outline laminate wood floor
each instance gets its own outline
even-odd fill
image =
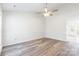
[[[43,38],[39,39],[30,41],[17,44],[11,45],[4,47],[3,46],[2,53],[1,55],[4,56],[78,56],[79,54],[79,44],[72,43],[60,41],[58,40],[46,38]]]

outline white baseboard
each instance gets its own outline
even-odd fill
[[[40,37],[34,38],[23,41],[18,42],[10,44],[7,44],[3,45],[3,47],[6,46],[17,44],[30,41],[33,40],[44,38],[42,36]]]

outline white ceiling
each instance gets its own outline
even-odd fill
[[[44,6],[45,8],[45,3],[2,3],[3,12],[4,11],[21,11],[34,12],[39,12],[43,11]],[[60,3],[48,3],[48,8],[53,10],[58,8],[62,6],[64,4]],[[16,5],[16,7],[13,7],[13,5]]]

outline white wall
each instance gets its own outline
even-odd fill
[[[55,14],[55,15],[51,17],[47,17],[46,24],[46,37],[53,38],[65,41],[71,41],[67,39],[66,38],[66,25],[68,20],[79,20],[79,4],[63,4],[65,5],[61,6],[62,7],[58,9],[60,10],[56,13]]]
[[[60,40],[65,40],[66,38],[66,33],[65,35],[66,31],[66,27],[65,29],[66,25],[65,20],[61,15],[55,15],[57,16],[49,17],[47,18],[46,23],[46,35],[45,33],[46,37],[55,39]]]
[[[2,41],[1,43],[2,39],[2,9],[0,4],[0,52],[1,54],[2,46]]]
[[[28,41],[30,40],[42,38],[44,34],[44,22],[43,18],[39,15],[33,13],[23,12],[16,12],[6,11],[8,12],[3,12],[3,17],[4,15],[3,20],[3,42],[2,40],[3,46],[4,46],[18,43]]]

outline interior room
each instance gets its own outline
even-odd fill
[[[3,56],[78,56],[79,54],[79,24],[78,26],[79,22],[79,3],[0,3],[0,55]]]

